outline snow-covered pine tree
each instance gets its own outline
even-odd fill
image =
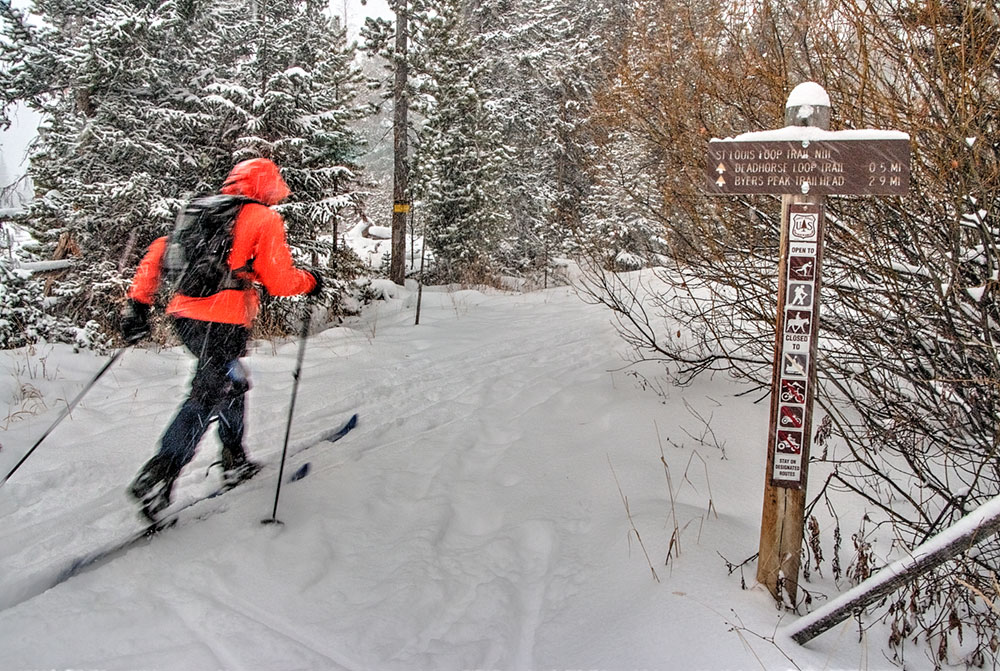
[[[553,180],[552,224],[563,238],[570,236],[577,240],[586,233],[584,229],[585,219],[595,210],[591,199],[594,182],[593,170],[596,152],[594,126],[591,121],[595,108],[595,93],[611,76],[619,58],[620,38],[627,25],[630,3],[619,0],[588,0],[579,4],[568,2],[563,4],[554,18],[560,29],[556,36],[557,49],[552,59],[553,67],[546,87],[555,113],[545,146],[550,146]]]
[[[355,47],[346,43],[346,31],[327,12],[327,3],[316,0],[256,0],[240,26],[240,38],[247,47],[249,57],[236,62],[232,81],[220,81],[209,87],[211,106],[232,142],[233,161],[262,156],[276,161],[293,194],[279,209],[287,223],[289,243],[300,262],[318,267],[353,266],[343,249],[334,257],[338,224],[348,210],[360,207],[363,196],[356,162],[363,144],[350,125],[366,111],[356,100],[363,79],[354,59]],[[297,316],[288,302],[280,304],[265,301],[264,326],[281,331]],[[328,269],[329,296],[336,296],[336,273]]]
[[[427,243],[434,251],[439,271],[452,278],[472,276],[479,279],[492,268],[494,253],[500,241],[507,214],[498,207],[501,174],[509,159],[502,141],[494,109],[481,94],[483,73],[479,42],[463,18],[462,8],[459,0],[445,0],[420,16],[422,50],[417,52],[415,69],[421,76],[416,105],[426,119],[418,141],[412,185],[413,191],[420,204],[420,215],[426,228]]]
[[[553,255],[563,250],[566,237],[579,231],[590,187],[589,164],[593,145],[587,121],[593,106],[592,90],[602,81],[615,52],[616,37],[624,27],[622,14],[630,4],[619,0],[588,0],[581,2],[538,0],[463,0],[457,9],[417,0],[407,2],[413,39],[410,47],[411,85],[425,96],[444,69],[434,62],[447,47],[438,44],[446,32],[435,26],[448,13],[458,15],[457,24],[471,46],[468,55],[455,60],[474,73],[472,80],[480,107],[488,111],[499,134],[498,146],[502,146],[499,178],[491,189],[494,209],[506,219],[490,242],[481,241],[489,250],[492,265],[511,274],[543,269]],[[369,52],[392,61],[392,24],[383,20],[370,20],[365,32]],[[417,147],[429,143],[428,127],[420,120],[411,128]],[[430,114],[435,105],[413,104],[418,114]],[[415,180],[427,166],[416,165]]]
[[[472,20],[482,39],[486,73],[485,86],[503,121],[504,140],[512,155],[504,175],[505,208],[512,214],[508,229],[505,264],[511,271],[544,268],[553,255],[570,249],[577,250],[586,214],[591,212],[592,158],[595,154],[590,119],[594,106],[594,91],[604,80],[616,55],[616,36],[625,26],[617,3],[600,0],[577,2],[538,0],[473,0]]]
[[[553,234],[551,207],[555,197],[552,176],[551,147],[546,141],[555,116],[547,91],[559,26],[552,24],[547,8],[537,8],[535,0],[480,0],[471,2],[470,23],[479,36],[484,63],[483,87],[496,111],[510,158],[502,173],[500,199],[496,205],[508,213],[502,247],[494,253],[506,273],[517,274],[543,270],[548,264],[549,250],[560,245]]]
[[[214,122],[201,108],[200,91],[214,76],[214,69],[205,64],[222,62],[219,45],[228,44],[233,5],[195,0],[169,0],[161,3],[142,0],[37,0],[31,11],[32,21],[7,5],[0,7],[4,33],[0,79],[5,114],[17,100],[44,115],[28,168],[37,194],[28,211],[32,230],[48,255],[59,246],[79,248],[80,257],[75,268],[51,284],[57,310],[79,324],[92,319],[113,326],[126,275],[147,242],[167,228],[180,193],[208,187],[228,156],[215,139]]]
[[[32,345],[40,340],[68,343],[79,349],[101,348],[108,343],[100,331],[100,325],[92,320],[79,327],[65,317],[51,314],[48,308],[52,299],[45,296],[44,283],[33,277],[28,272],[13,266],[7,258],[0,257],[0,350]]]
[[[266,155],[283,164],[296,197],[288,212],[292,233],[307,261],[322,249],[311,242],[323,233],[331,238],[337,215],[354,201],[352,160],[359,145],[345,126],[355,113],[350,106],[355,77],[343,36],[326,17],[319,1],[265,0],[249,13],[243,0],[109,0],[37,0],[30,22],[4,2],[0,7],[3,24],[1,83],[4,115],[17,100],[44,114],[30,169],[37,195],[30,212],[35,234],[50,254],[59,245],[79,248],[81,257],[74,269],[51,284],[60,311],[79,322],[94,318],[113,328],[127,276],[147,243],[168,230],[178,205],[193,192],[215,191],[235,160],[252,155]]]
[[[221,82],[212,87],[216,111],[226,117],[233,140],[233,160],[262,156],[275,160],[294,194],[284,212],[293,241],[306,240],[330,233],[340,211],[356,202],[354,165],[361,148],[360,141],[349,125],[363,114],[363,108],[355,102],[362,79],[354,60],[354,46],[346,44],[346,31],[325,12],[327,4],[318,0],[257,0],[240,30],[252,56],[239,64],[232,83]]]

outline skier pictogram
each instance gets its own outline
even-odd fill
[[[815,279],[815,257],[807,256],[789,256],[789,275],[792,280],[810,281]]]

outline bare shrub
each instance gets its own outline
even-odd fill
[[[642,275],[613,274],[600,260],[591,266],[585,286],[591,298],[610,307],[637,360],[657,360],[681,384],[709,370],[724,370],[747,381],[763,395],[770,387],[780,204],[774,197],[707,198],[702,192],[707,139],[777,126],[790,88],[804,80],[818,81],[832,96],[834,128],[873,127],[909,132],[913,157],[910,194],[897,198],[830,198],[822,300],[818,402],[829,417],[825,451],[812,459],[827,462],[829,491],[859,497],[878,530],[890,522],[895,549],[905,553],[1000,492],[997,423],[1000,377],[996,345],[1000,332],[997,298],[1000,258],[1000,20],[990,2],[937,3],[896,0],[762,1],[725,6],[694,0],[642,1],[622,57],[622,69],[600,100],[602,187],[629,197],[633,214],[658,230],[645,255],[659,269]],[[895,619],[905,603],[906,623],[897,622],[898,644],[922,634],[941,664],[959,649],[957,638],[974,636],[977,644],[961,646],[963,659],[976,664],[995,639],[997,612],[975,603],[960,579],[986,592],[1000,560],[1000,542],[993,541],[899,593],[888,614]],[[887,558],[872,555],[864,535],[856,535],[856,559],[845,572],[855,580],[877,569]]]

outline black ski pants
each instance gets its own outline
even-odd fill
[[[157,457],[166,472],[167,479],[173,479],[194,456],[197,446],[213,418],[218,418],[218,434],[224,450],[236,455],[243,455],[245,395],[250,385],[245,369],[239,360],[245,354],[250,332],[245,326],[176,318],[175,329],[183,343],[198,359],[189,395],[162,436]]]

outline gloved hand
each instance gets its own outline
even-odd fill
[[[320,295],[322,291],[324,284],[322,276],[319,272],[320,271],[310,270],[310,274],[314,277],[316,283],[314,288],[306,294],[309,297],[315,297]]]
[[[128,344],[134,344],[146,337],[151,333],[149,321],[151,306],[135,300],[130,299],[127,303],[122,315],[121,324],[121,329],[123,337]]]

